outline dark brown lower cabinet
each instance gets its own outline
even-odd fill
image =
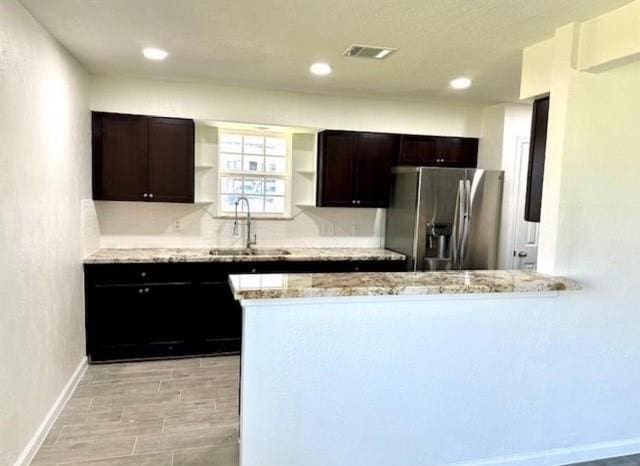
[[[145,344],[144,337],[146,322],[146,318],[141,311],[143,304],[143,295],[138,291],[142,288],[136,285],[96,284],[88,288],[86,316],[87,340],[90,349],[89,357],[95,356],[100,360],[116,360],[124,358],[132,354],[145,354]]]
[[[216,353],[237,352],[240,347],[240,339],[242,323],[242,314],[239,304],[235,300],[228,283],[220,282],[206,282],[199,283],[199,302],[210,304],[197,308],[197,319],[198,325],[197,332],[198,352],[204,354]]]
[[[91,363],[174,357],[194,355],[237,354],[241,348],[242,316],[241,307],[233,297],[228,281],[229,274],[331,272],[401,271],[406,269],[404,261],[373,261],[272,262],[149,264],[85,264],[85,304],[88,358]]]

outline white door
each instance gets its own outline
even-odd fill
[[[538,238],[539,224],[525,221],[524,216],[526,196],[529,150],[529,141],[523,140],[519,140],[517,150],[517,162],[516,195],[516,214],[514,223],[513,240],[512,244],[514,244],[511,268],[525,270],[537,270]]]

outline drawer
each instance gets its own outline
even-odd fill
[[[140,283],[190,282],[193,275],[190,264],[89,264],[85,266],[85,272],[87,281],[95,284]]]

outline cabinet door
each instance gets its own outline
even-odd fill
[[[478,140],[473,138],[443,137],[438,139],[436,146],[437,160],[437,164],[450,167],[471,168],[477,167]]]
[[[134,285],[93,285],[88,288],[88,304],[86,316],[87,328],[87,351],[92,361],[97,361],[136,358],[143,356],[146,343],[146,331],[147,321],[145,297],[143,287]]]
[[[323,207],[340,207],[351,206],[355,205],[354,177],[355,173],[354,164],[357,148],[357,133],[341,131],[325,131],[319,134],[318,181],[317,205]]]
[[[169,118],[162,118],[152,117],[149,121],[149,192],[150,200],[161,202],[179,202],[188,203],[193,202],[194,196],[194,124],[192,120]]]
[[[146,117],[130,115],[108,114],[96,112],[93,116],[93,197],[97,200],[132,201],[141,201],[146,199],[145,195],[148,191],[148,121]]]
[[[530,140],[529,167],[527,183],[525,210],[525,220],[529,222],[539,222],[540,220],[546,148],[547,130],[549,107],[549,96],[535,101],[533,106],[532,127]]]
[[[160,356],[186,354],[189,350],[187,339],[189,327],[193,325],[194,313],[194,307],[192,295],[193,288],[190,282],[178,283],[146,284],[140,287],[144,290],[143,299],[145,306],[145,327],[143,331],[147,345],[147,353],[151,356]]]
[[[403,135],[401,139],[399,161],[400,165],[414,165],[418,166],[423,165],[433,165],[437,163],[438,156],[437,153],[437,138],[432,136]]]
[[[358,147],[356,159],[356,206],[361,207],[387,207],[388,203],[391,172],[391,164],[394,147],[394,136],[380,133],[359,133],[358,138]]]
[[[242,308],[233,296],[229,284],[225,282],[200,282],[199,287],[197,309],[198,317],[196,323],[198,334],[199,349],[201,353],[234,352],[240,351],[240,346],[242,330]]]

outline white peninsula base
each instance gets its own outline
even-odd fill
[[[580,292],[546,291],[497,293],[293,298],[242,299],[244,317],[241,392],[241,466],[378,466],[507,465],[530,466],[556,465],[632,452],[638,445],[590,443],[591,426],[581,425],[580,416],[590,399],[597,398],[598,387],[575,386],[583,377],[584,366],[573,364],[581,355],[572,353],[573,329],[581,321],[570,302]],[[239,277],[233,277],[236,295],[241,298]]]

